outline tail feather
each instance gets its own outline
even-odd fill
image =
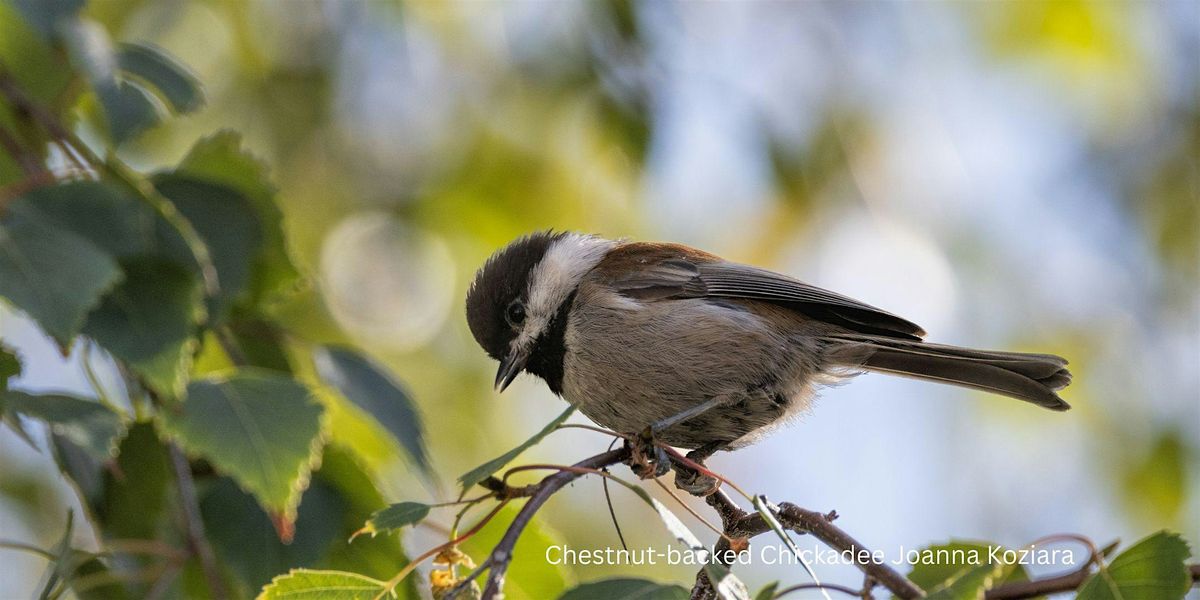
[[[990,351],[854,334],[831,338],[848,347],[838,354],[844,356],[855,356],[855,366],[868,370],[951,384],[1016,398],[1053,410],[1066,410],[1071,407],[1054,392],[1070,384],[1072,374],[1066,369],[1067,361],[1056,355]]]

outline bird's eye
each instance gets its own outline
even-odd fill
[[[506,318],[511,325],[520,325],[525,320],[526,314],[523,304],[519,301],[515,301],[510,304],[506,310]]]

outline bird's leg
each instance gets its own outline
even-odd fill
[[[719,488],[720,482],[713,476],[701,473],[693,468],[676,462],[673,466],[675,470],[675,483],[676,487],[695,496],[704,497],[712,494]],[[691,461],[704,467],[704,462],[716,452],[726,447],[729,442],[721,441],[713,441],[705,444],[687,453],[686,457]]]
[[[656,478],[666,474],[671,469],[671,462],[665,450],[657,445],[656,436],[667,429],[700,415],[712,409],[730,403],[730,397],[724,395],[715,397],[654,423],[637,435],[629,442],[632,453],[630,463],[631,468],[640,479]]]

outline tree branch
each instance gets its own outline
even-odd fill
[[[468,587],[477,576],[487,571],[488,577],[481,596],[482,600],[495,600],[503,597],[502,590],[507,569],[514,558],[513,554],[517,541],[538,510],[556,493],[569,483],[594,470],[630,461],[631,451],[628,446],[590,457],[543,479],[538,483],[514,488],[493,476],[479,485],[509,499],[525,497],[529,498],[492,551],[478,567],[447,592],[446,597],[454,597]],[[865,598],[871,598],[870,588],[880,584],[897,597],[908,600],[926,597],[924,591],[890,566],[846,532],[832,523],[837,517],[836,511],[825,514],[784,502],[779,504],[776,518],[785,529],[801,534],[809,534],[827,546],[849,558],[865,575],[864,587],[855,594]],[[715,510],[721,520],[723,535],[717,540],[713,552],[715,559],[722,560],[749,549],[749,538],[771,531],[771,527],[759,513],[746,511],[737,505],[724,490],[719,489],[704,498],[706,503]],[[987,600],[1021,600],[1077,589],[1091,574],[1091,560],[1076,571],[1043,579],[1001,585],[986,592]],[[690,596],[692,600],[715,600],[718,596],[702,568],[698,573]],[[1192,582],[1200,582],[1200,565],[1189,565]],[[850,588],[834,585],[825,587],[848,593]],[[812,583],[787,590],[816,588]]]
[[[846,553],[861,571],[902,599],[922,598],[925,594],[922,590],[902,575],[885,564],[861,543],[831,522],[837,517],[836,513],[823,514],[801,508],[789,503],[780,503],[777,517],[782,527],[801,534],[810,534],[834,550]],[[733,549],[742,550],[748,547],[748,539],[771,530],[770,525],[756,512],[751,514],[737,506],[724,491],[719,490],[706,497],[706,502],[715,509],[722,520],[725,536],[735,542],[731,543],[724,538],[719,540],[714,551],[718,558],[725,556],[725,550]],[[697,575],[691,597],[696,600],[716,598],[715,593],[705,571],[701,570]],[[734,548],[739,541],[744,544],[744,548]]]
[[[985,596],[986,600],[1021,600],[1035,598],[1051,594],[1067,592],[1078,589],[1092,573],[1090,569],[1093,561],[1088,561],[1075,571],[1061,575],[1036,580],[1007,583],[987,591]],[[1200,582],[1200,564],[1193,564],[1188,567],[1192,583]]]
[[[197,557],[213,598],[223,600],[229,597],[219,570],[214,552],[206,536],[204,525],[200,512],[194,483],[187,458],[176,444],[170,443],[169,448],[170,459],[181,498],[181,506],[185,522],[187,542],[191,550]]]
[[[26,176],[33,176],[44,170],[42,166],[40,158],[34,154],[26,150],[12,133],[2,126],[0,126],[0,147],[15,161]]]
[[[879,582],[901,598],[920,598],[924,594],[917,586],[881,562],[873,560],[869,552],[851,536],[832,524],[836,514],[822,514],[785,503],[780,505],[779,520],[787,528],[800,533],[809,533],[838,551],[851,550],[858,567],[872,579]],[[586,473],[574,470],[564,470],[547,477],[535,485],[522,488],[522,495],[528,494],[529,500],[514,519],[500,541],[475,572],[489,571],[482,595],[483,600],[499,598],[508,566],[513,559],[513,550],[524,529],[549,498],[563,487]],[[719,490],[706,498],[706,502],[716,510],[726,535],[718,540],[714,552],[719,558],[729,549],[745,550],[748,546],[748,538],[770,531],[770,527],[758,513],[750,513],[740,508],[723,491]],[[598,469],[627,461],[630,456],[629,448],[620,448],[591,457],[572,465],[577,468]],[[699,590],[707,589],[711,598],[715,595],[702,570],[693,591],[694,599]],[[458,585],[464,587],[470,584],[470,576]]]
[[[576,471],[561,471],[543,479],[538,485],[537,489],[515,517],[504,535],[488,557],[485,562],[489,568],[487,581],[481,597],[486,600],[502,597],[502,588],[506,571],[513,558],[513,551],[522,532],[534,515],[549,498],[560,489],[584,474]],[[572,466],[593,469],[597,469],[623,462],[629,458],[631,451],[627,448],[621,448],[590,457]]]

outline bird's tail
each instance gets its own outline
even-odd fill
[[[1071,374],[1066,368],[1067,360],[1057,355],[990,351],[867,335],[845,334],[828,338],[839,348],[835,356],[852,357],[846,365],[870,371],[904,376],[965,387],[1016,398],[1053,410],[1062,411],[1071,407],[1054,392],[1071,383]]]

